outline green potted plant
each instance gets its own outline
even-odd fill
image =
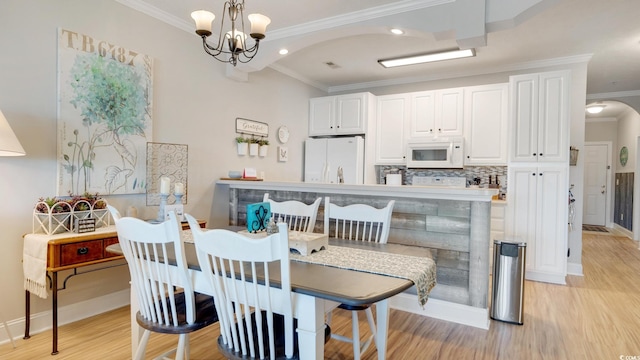
[[[258,155],[259,143],[259,139],[255,138],[251,138],[250,140],[249,138],[249,156],[256,156]]]
[[[268,153],[269,145],[269,140],[265,139],[261,139],[258,141],[259,147],[259,156],[262,157],[266,157]]]
[[[33,233],[43,233],[50,235],[73,230],[72,229],[71,225],[72,211],[72,206],[67,200],[55,197],[49,198],[40,198],[34,208]]]
[[[247,139],[242,136],[239,136],[235,138],[237,145],[237,153],[242,156],[247,154],[248,148],[248,139]]]

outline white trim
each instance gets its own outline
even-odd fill
[[[565,285],[566,285],[566,275],[554,273],[548,273],[537,271],[531,270],[527,270],[525,276],[525,280],[535,281]]]
[[[195,25],[191,22],[186,21],[169,13],[149,4],[148,2],[139,0],[114,0],[117,2],[163,22],[177,28],[193,34],[197,36],[195,33]]]
[[[126,289],[95,298],[83,301],[58,308],[58,327],[71,323],[122,307],[130,305],[130,290]],[[52,329],[52,311],[49,310],[31,314],[30,335],[41,333]],[[25,317],[8,321],[6,322],[9,327],[12,335],[15,339],[19,339],[23,337],[25,326]],[[8,337],[4,331],[0,331],[0,344],[10,343]]]
[[[619,232],[628,237],[628,238],[633,240],[633,233],[627,229],[621,226],[616,223],[614,223],[613,226],[614,229]]]
[[[443,320],[488,330],[490,326],[488,309],[478,308],[436,299],[430,298],[424,308],[419,305],[415,295],[405,293],[401,293],[389,299],[389,305],[391,308],[415,314]]]
[[[615,92],[601,93],[587,94],[586,97],[587,100],[600,100],[608,98],[618,98],[631,97],[640,96],[640,90],[633,90],[631,91],[623,91]]]
[[[578,263],[570,263],[570,261],[567,265],[567,273],[568,275],[579,276],[584,276],[583,272],[583,268],[582,264]]]

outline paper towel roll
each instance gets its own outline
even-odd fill
[[[389,185],[398,186],[402,185],[402,174],[387,174],[386,177],[386,184]]]

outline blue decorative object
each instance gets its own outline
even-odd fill
[[[263,202],[259,203],[247,204],[247,230],[251,233],[255,233],[259,231],[263,231],[267,229],[268,222],[271,216],[270,206],[269,202]]]

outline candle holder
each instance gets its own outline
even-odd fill
[[[162,194],[161,192],[160,197],[160,203],[158,212],[156,220],[156,222],[164,222],[166,214],[165,211],[169,194]]]
[[[175,206],[175,211],[177,219],[181,222],[184,222],[184,209],[182,201],[183,194],[180,194],[174,193],[175,199],[176,197]]]

